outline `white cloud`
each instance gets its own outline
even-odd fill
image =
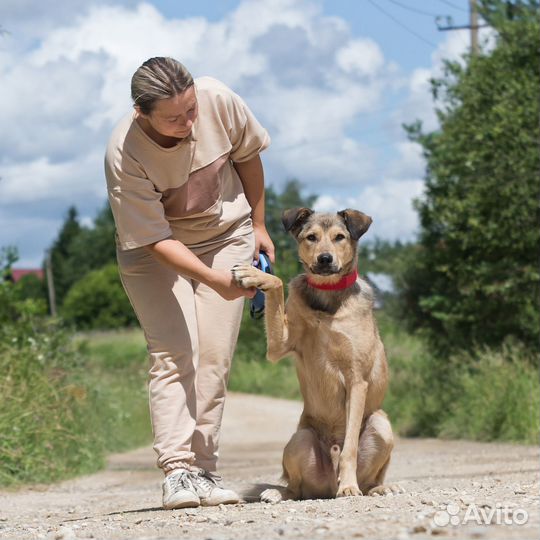
[[[395,144],[395,148],[398,156],[396,160],[389,163],[386,173],[393,178],[422,178],[424,175],[425,165],[425,161],[422,154],[422,148],[419,144],[409,141],[404,140]]]
[[[440,69],[441,57],[460,54],[460,36],[453,32],[434,54],[432,67],[417,70],[407,79],[395,64],[387,62],[378,43],[361,36],[352,36],[345,20],[323,15],[320,3],[309,0],[245,0],[218,22],[199,17],[182,18],[166,17],[150,3],[131,0],[93,0],[89,2],[60,0],[59,14],[39,4],[33,22],[28,14],[28,1],[7,0],[5,8],[19,23],[25,39],[7,40],[0,54],[0,77],[2,81],[0,125],[9,127],[0,132],[0,205],[59,200],[67,205],[92,200],[99,206],[104,199],[103,153],[111,128],[131,106],[128,89],[132,73],[148,57],[162,55],[177,57],[196,75],[211,75],[223,80],[243,96],[272,135],[273,143],[264,156],[267,178],[279,180],[294,176],[305,183],[308,191],[322,194],[317,203],[322,210],[334,202],[340,206],[355,206],[375,216],[374,234],[383,237],[411,237],[416,227],[416,216],[408,201],[422,189],[423,161],[418,145],[406,141],[400,125],[421,117],[428,130],[436,127],[428,81]],[[382,153],[369,138],[354,134],[360,118],[386,106],[389,95],[397,99],[397,92],[407,92],[408,98],[395,114],[389,114],[386,137],[391,150]],[[36,21],[43,17],[45,22],[41,28]],[[6,243],[0,235],[0,246]]]
[[[345,208],[353,208],[361,211],[373,217],[373,223],[366,238],[373,238],[378,237],[393,240],[413,240],[418,224],[417,216],[412,205],[412,201],[423,194],[424,183],[420,180],[413,179],[407,180],[386,179],[378,183],[361,189],[357,195],[345,197],[326,195],[319,197],[314,206],[315,210],[325,212],[336,212]]]
[[[372,76],[377,73],[384,63],[384,57],[378,45],[372,39],[356,39],[351,41],[345,46],[337,51],[336,56],[336,60],[339,66],[347,73],[355,73],[365,76]]]
[[[97,181],[102,175],[101,167],[97,168],[95,164],[102,162],[102,155],[94,153],[87,155],[80,159],[60,162],[52,162],[46,157],[42,156],[29,162],[8,164],[2,167],[2,176],[0,180],[0,200],[22,203],[52,200],[65,200],[66,204],[71,203],[77,204],[77,201],[86,197],[106,198],[105,182]]]
[[[3,55],[0,64],[4,98],[0,104],[0,122],[11,127],[0,135],[0,143],[7,157],[0,162],[8,189],[15,174],[28,181],[36,198],[48,184],[48,197],[65,188],[63,171],[90,170],[96,174],[93,184],[102,180],[100,155],[111,127],[130,108],[129,83],[132,73],[145,58],[157,55],[170,55],[181,59],[187,66],[196,68],[195,74],[212,74],[240,91],[265,125],[271,129],[275,147],[267,155],[268,167],[278,166],[291,175],[315,181],[342,182],[359,176],[357,162],[371,162],[369,148],[345,134],[358,113],[368,110],[378,102],[385,76],[383,55],[372,40],[351,39],[346,24],[340,19],[323,17],[317,4],[291,0],[252,0],[241,3],[237,9],[217,23],[201,18],[167,19],[152,5],[142,2],[134,8],[96,4],[74,16],[72,21],[53,29],[33,48],[17,59]],[[277,32],[301,41],[304,46],[298,49],[280,48],[279,40],[272,39]],[[285,77],[304,69],[302,77],[292,83]],[[12,196],[23,198],[30,196],[13,191]]]

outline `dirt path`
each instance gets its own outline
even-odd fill
[[[388,477],[388,481],[399,482],[408,492],[402,495],[381,497],[363,497],[321,501],[290,501],[274,506],[257,503],[256,495],[265,484],[277,483],[280,473],[281,452],[296,424],[301,408],[299,403],[268,398],[236,394],[229,396],[224,421],[222,447],[222,473],[226,480],[244,494],[247,502],[241,505],[170,511],[161,510],[161,474],[156,470],[153,450],[146,448],[111,457],[107,471],[47,487],[36,487],[0,492],[0,538],[19,539],[128,539],[186,538],[206,540],[303,538],[308,539],[346,539],[350,538],[401,539],[440,536],[451,538],[501,538],[538,539],[540,535],[539,500],[539,453],[537,448],[513,445],[454,442],[424,439],[398,440]],[[460,525],[445,524],[451,518]],[[517,525],[527,518],[527,524]]]

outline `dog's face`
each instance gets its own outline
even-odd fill
[[[322,276],[342,275],[348,273],[356,266],[357,250],[357,243],[359,239],[368,229],[372,221],[370,217],[356,210],[346,209],[335,214],[317,213],[307,208],[295,208],[283,212],[282,221],[285,229],[295,237],[298,244],[299,256],[307,272]]]

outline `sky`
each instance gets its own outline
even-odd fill
[[[0,247],[17,246],[20,255],[15,267],[38,267],[58,233],[70,206],[76,206],[82,223],[89,226],[107,200],[103,163],[104,149],[115,123],[131,109],[130,78],[140,64],[152,56],[171,56],[183,62],[195,77],[209,75],[218,78],[242,96],[273,140],[262,156],[267,184],[279,191],[288,179],[299,179],[306,194],[317,194],[316,210],[330,211],[353,207],[374,217],[367,239],[414,241],[419,222],[411,201],[423,195],[425,165],[420,146],[409,141],[402,126],[420,119],[427,132],[438,128],[428,80],[441,74],[443,59],[459,59],[469,48],[469,33],[465,30],[438,32],[434,16],[452,16],[455,25],[468,23],[468,0],[79,0],[1,0],[0,9],[0,84]]]

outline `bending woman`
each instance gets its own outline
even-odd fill
[[[230,366],[238,335],[245,295],[251,297],[255,291],[245,291],[234,284],[230,270],[236,263],[250,263],[262,248],[274,259],[274,247],[265,227],[263,169],[259,155],[270,143],[269,137],[240,97],[219,81],[206,77],[195,80],[181,63],[171,58],[157,57],[144,62],[132,76],[131,91],[135,110],[124,117],[114,129],[107,148],[105,166],[109,199],[116,225],[117,255],[122,282],[144,332],[151,361],[149,386],[150,408],[157,463],[164,473],[163,504],[166,509],[239,502],[239,495],[224,487],[217,471],[220,428]]]

